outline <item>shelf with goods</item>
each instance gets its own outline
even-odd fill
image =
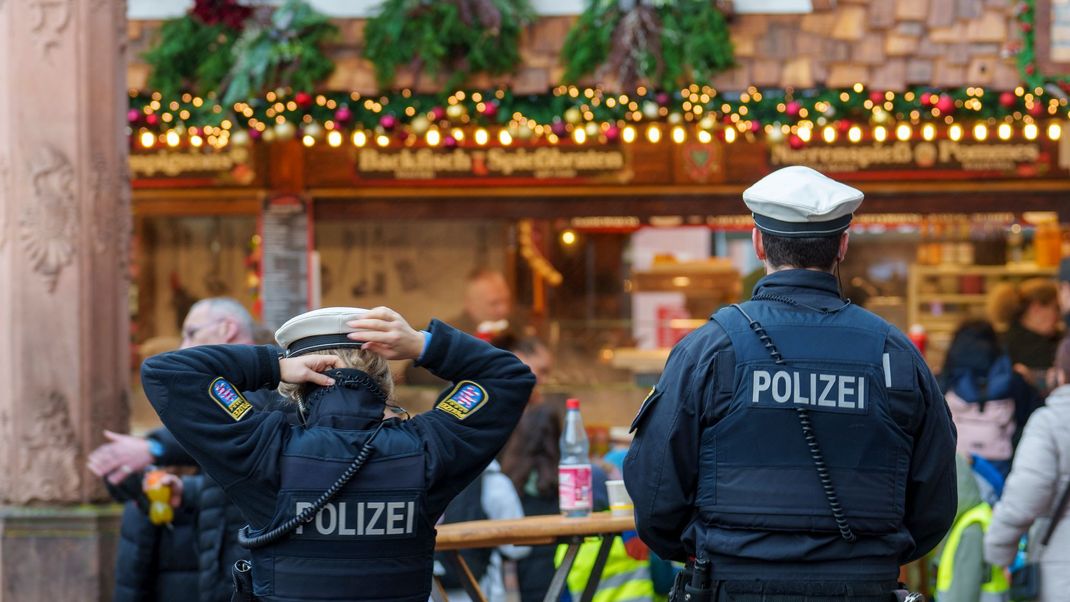
[[[908,324],[924,327],[927,341],[925,357],[935,372],[940,369],[954,330],[963,320],[971,318],[986,318],[986,306],[989,292],[997,285],[1004,282],[1018,282],[1037,277],[1054,277],[1058,268],[1054,266],[1020,262],[1001,265],[974,265],[952,264],[927,265],[915,264],[910,266],[908,285]]]

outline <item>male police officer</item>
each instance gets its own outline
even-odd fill
[[[287,356],[280,359],[274,346],[203,346],[153,357],[141,369],[146,393],[166,426],[212,478],[220,483],[252,524],[247,543],[253,549],[252,584],[256,599],[270,601],[320,600],[426,602],[431,590],[435,523],[449,501],[483,471],[514,429],[535,382],[531,372],[515,356],[434,320],[427,332],[414,331],[402,317],[390,309],[325,308],[290,319],[275,335]],[[406,421],[385,418],[392,384],[385,359],[411,359],[452,384],[430,411]],[[242,391],[276,387],[281,382],[304,385],[293,393],[301,403],[303,424],[290,426],[282,413],[252,409]]]
[[[756,284],[752,301],[719,310],[711,321],[681,341],[671,353],[663,374],[632,424],[637,433],[624,467],[625,483],[634,501],[638,531],[655,553],[676,560],[697,559],[676,588],[676,599],[749,601],[846,600],[861,602],[894,600],[899,566],[922,556],[940,542],[956,512],[955,431],[935,379],[907,338],[882,319],[840,298],[835,271],[848,249],[848,226],[863,193],[804,167],[788,167],[769,175],[744,192],[743,199],[754,215],[753,245],[769,274]]]

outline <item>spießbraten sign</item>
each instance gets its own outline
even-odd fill
[[[427,148],[417,149],[381,149],[369,148],[358,151],[355,168],[359,179],[421,180],[469,178],[502,179],[522,178],[529,179],[568,179],[592,177],[618,173],[626,167],[625,153],[620,148],[579,148],[559,147],[458,149],[446,151]]]

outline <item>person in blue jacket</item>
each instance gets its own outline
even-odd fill
[[[956,512],[955,433],[940,387],[921,356],[905,336],[881,318],[841,298],[835,271],[847,252],[849,224],[864,195],[807,167],[793,166],[773,172],[744,192],[743,199],[754,215],[753,246],[768,272],[757,284],[751,301],[720,309],[707,324],[686,336],[672,351],[660,379],[643,404],[631,427],[637,431],[624,466],[624,480],[633,500],[639,536],[662,558],[693,562],[677,580],[673,599],[750,601],[849,600],[860,602],[895,600],[899,566],[921,557],[938,544],[953,522]]]
[[[388,600],[398,602],[426,602],[431,592],[435,523],[451,499],[483,471],[505,442],[522,413],[535,381],[529,369],[513,355],[434,320],[427,331],[415,331],[398,313],[382,308],[327,308],[296,316],[275,334],[286,355],[273,346],[203,346],[156,356],[142,364],[144,390],[166,427],[234,501],[251,524],[242,541],[251,549],[251,599],[281,602],[304,600]],[[453,384],[439,396],[433,410],[403,421],[389,398],[393,388],[387,360],[416,359],[418,364]],[[254,410],[243,392],[280,387],[299,402],[300,425],[290,425],[283,412]]]

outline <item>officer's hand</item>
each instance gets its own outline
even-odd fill
[[[333,355],[307,355],[290,358],[280,358],[280,376],[282,381],[290,384],[311,383],[323,386],[331,386],[336,381],[320,372],[337,367],[341,367],[341,358]]]
[[[148,441],[144,438],[121,434],[105,430],[104,435],[110,442],[100,446],[91,452],[88,458],[87,466],[97,476],[105,477],[113,484],[117,484],[133,473],[143,469],[155,460],[149,450]]]
[[[370,310],[359,319],[347,322],[347,325],[360,331],[346,335],[353,340],[365,342],[361,349],[371,351],[389,360],[416,359],[422,354],[426,340],[424,334],[412,328],[399,313],[386,307],[377,307]]]

